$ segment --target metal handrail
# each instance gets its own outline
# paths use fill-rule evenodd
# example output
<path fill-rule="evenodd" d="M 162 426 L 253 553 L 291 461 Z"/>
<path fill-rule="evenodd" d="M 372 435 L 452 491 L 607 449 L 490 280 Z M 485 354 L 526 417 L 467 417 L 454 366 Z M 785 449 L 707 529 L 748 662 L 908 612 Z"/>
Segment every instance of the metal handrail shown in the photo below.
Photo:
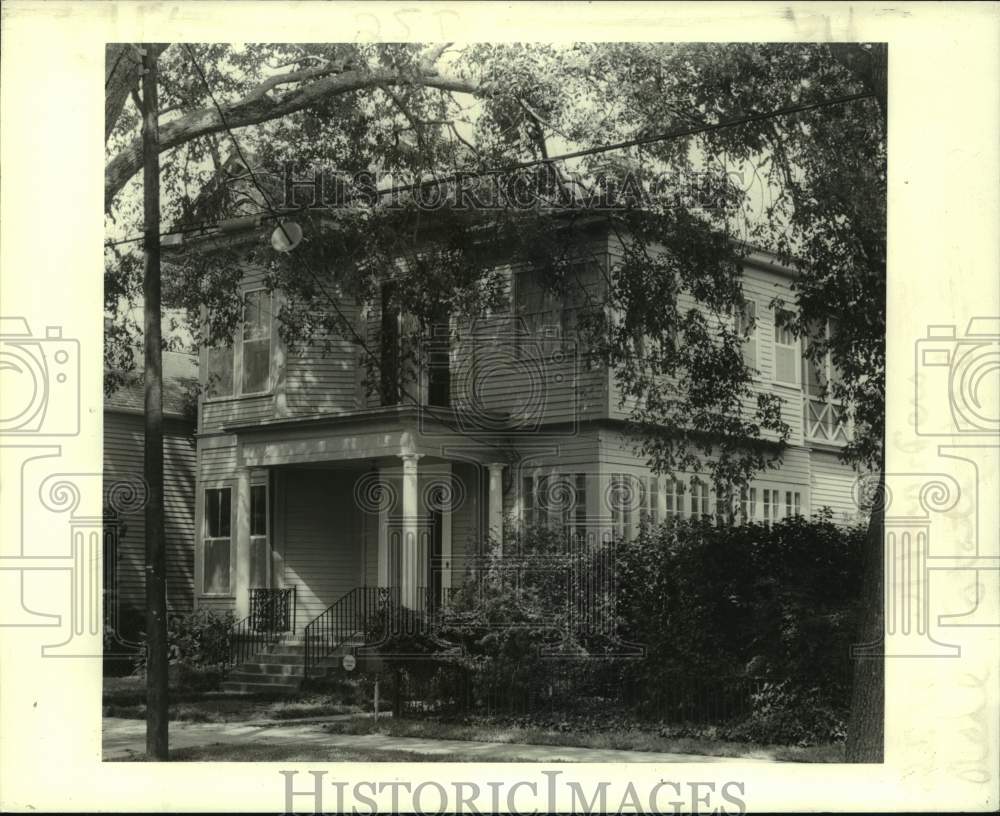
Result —
<path fill-rule="evenodd" d="M 369 587 L 356 587 L 348 592 L 309 623 L 303 630 L 305 658 L 304 670 L 307 677 L 315 671 L 321 661 L 327 658 L 344 644 L 359 636 L 367 643 L 370 628 L 379 619 L 387 615 L 398 606 L 399 588 Z"/>
<path fill-rule="evenodd" d="M 295 587 L 281 589 L 257 588 L 249 590 L 249 600 L 250 614 L 234 624 L 229 633 L 229 651 L 227 669 L 234 667 L 268 650 L 278 643 L 290 632 L 294 631 L 296 619 L 296 596 Z"/>

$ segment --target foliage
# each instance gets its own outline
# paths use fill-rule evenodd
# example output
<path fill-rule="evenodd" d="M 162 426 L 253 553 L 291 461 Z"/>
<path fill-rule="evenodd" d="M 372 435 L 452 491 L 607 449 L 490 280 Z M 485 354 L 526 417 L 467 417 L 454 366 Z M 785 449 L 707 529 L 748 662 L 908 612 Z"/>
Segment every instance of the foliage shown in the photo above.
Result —
<path fill-rule="evenodd" d="M 842 529 L 822 515 L 812 519 L 792 518 L 770 525 L 718 526 L 711 522 L 681 521 L 643 530 L 638 539 L 616 543 L 613 591 L 594 592 L 594 576 L 607 566 L 607 554 L 597 551 L 582 559 L 555 531 L 535 527 L 486 555 L 453 599 L 435 634 L 445 643 L 461 645 L 463 654 L 436 661 L 424 659 L 412 670 L 410 692 L 439 705 L 475 706 L 482 711 L 570 711 L 586 700 L 603 710 L 624 706 L 650 721 L 719 723 L 731 739 L 802 744 L 842 739 L 850 686 L 850 649 L 858 616 L 861 528 Z M 614 631 L 591 625 L 605 614 L 614 615 Z M 621 657 L 629 644 L 643 646 L 642 656 Z"/>
<path fill-rule="evenodd" d="M 188 614 L 171 616 L 168 621 L 167 634 L 168 661 L 175 666 L 183 685 L 213 685 L 221 679 L 229 659 L 232 628 L 235 621 L 232 613 L 219 614 L 207 609 L 200 609 Z M 146 649 L 144 641 L 135 659 L 135 667 L 140 672 L 145 670 L 146 660 Z"/>
<path fill-rule="evenodd" d="M 579 214 L 600 222 L 620 246 L 615 271 L 579 326 L 590 352 L 615 366 L 621 394 L 632 403 L 633 439 L 655 468 L 668 472 L 708 466 L 717 484 L 743 483 L 755 472 L 778 464 L 789 431 L 779 398 L 754 392 L 729 315 L 741 305 L 738 264 L 750 244 L 762 245 L 800 266 L 793 330 L 809 337 L 809 353 L 818 360 L 829 350 L 843 378 L 830 387 L 849 400 L 859 434 L 846 453 L 858 462 L 878 462 L 884 402 L 884 245 L 885 145 L 882 109 L 869 98 L 579 159 L 547 166 L 548 191 L 568 218 L 551 218 L 551 209 L 420 207 L 421 190 L 393 196 L 396 206 L 337 206 L 303 218 L 309 239 L 290 256 L 277 256 L 265 242 L 205 258 L 185 258 L 166 287 L 200 324 L 200 307 L 209 305 L 212 324 L 199 342 L 225 341 L 237 323 L 236 273 L 247 260 L 267 268 L 270 286 L 290 293 L 281 313 L 282 333 L 291 342 L 348 340 L 372 373 L 382 367 L 382 352 L 359 335 L 352 305 L 369 303 L 408 313 L 400 362 L 415 361 L 427 329 L 449 316 L 477 318 L 498 304 L 497 260 L 535 263 L 554 292 L 567 287 L 566 260 L 580 245 Z M 215 102 L 261 112 L 238 136 L 251 167 L 234 164 L 236 149 L 224 132 L 193 129 L 163 157 L 164 217 L 181 225 L 268 209 L 279 201 L 279 173 L 285 161 L 365 175 L 375 183 L 398 184 L 546 158 L 554 141 L 581 149 L 676 128 L 696 126 L 878 88 L 879 47 L 810 44 L 512 43 L 429 48 L 419 44 L 172 45 L 160 56 L 165 127 L 173 134 L 193 122 L 212 121 Z M 128 341 L 137 331 L 122 306 L 137 297 L 139 275 L 132 255 L 108 250 L 106 308 L 115 316 L 106 354 L 117 370 L 128 367 Z M 137 133 L 138 116 L 127 102 L 108 142 L 109 167 L 119 167 Z M 110 215 L 126 231 L 138 229 L 135 200 L 116 197 Z M 616 210 L 596 212 L 586 205 L 615 190 L 636 189 L 645 195 L 621 196 Z M 407 390 L 370 375 L 369 387 Z M 833 338 L 818 330 L 829 316 L 837 323 Z M 754 204 L 748 178 L 767 202 Z"/>
<path fill-rule="evenodd" d="M 618 560 L 619 580 L 618 602 L 624 638 L 645 645 L 647 656 L 630 669 L 639 681 L 654 688 L 672 673 L 711 676 L 731 666 L 751 676 L 789 683 L 791 692 L 812 689 L 840 711 L 846 706 L 850 685 L 850 648 L 856 630 L 860 587 L 860 551 L 865 537 L 863 528 L 842 529 L 821 515 L 810 520 L 795 517 L 770 525 L 717 526 L 704 521 L 681 521 L 645 531 L 636 540 L 622 543 Z"/>

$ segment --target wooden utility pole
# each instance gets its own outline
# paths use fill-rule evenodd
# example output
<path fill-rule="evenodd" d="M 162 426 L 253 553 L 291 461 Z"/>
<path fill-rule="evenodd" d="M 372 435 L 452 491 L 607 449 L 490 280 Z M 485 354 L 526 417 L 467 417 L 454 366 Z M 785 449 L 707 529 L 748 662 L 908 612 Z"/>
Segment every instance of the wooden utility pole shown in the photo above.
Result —
<path fill-rule="evenodd" d="M 144 385 L 145 389 L 144 474 L 148 489 L 148 502 L 145 509 L 146 647 L 147 724 L 146 747 L 148 759 L 168 760 L 168 688 L 163 449 L 161 310 L 159 155 L 157 73 L 157 59 L 161 49 L 142 47 L 142 135 L 144 178 Z"/>

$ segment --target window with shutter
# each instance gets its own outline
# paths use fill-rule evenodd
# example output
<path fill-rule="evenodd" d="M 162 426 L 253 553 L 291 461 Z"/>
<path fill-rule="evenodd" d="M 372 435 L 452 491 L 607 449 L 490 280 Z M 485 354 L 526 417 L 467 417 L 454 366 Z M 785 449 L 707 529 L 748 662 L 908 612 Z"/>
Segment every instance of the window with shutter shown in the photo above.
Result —
<path fill-rule="evenodd" d="M 793 318 L 792 313 L 780 309 L 775 311 L 774 351 L 775 381 L 793 385 L 799 384 L 799 356 L 800 347 L 798 339 L 787 326 L 788 321 Z"/>

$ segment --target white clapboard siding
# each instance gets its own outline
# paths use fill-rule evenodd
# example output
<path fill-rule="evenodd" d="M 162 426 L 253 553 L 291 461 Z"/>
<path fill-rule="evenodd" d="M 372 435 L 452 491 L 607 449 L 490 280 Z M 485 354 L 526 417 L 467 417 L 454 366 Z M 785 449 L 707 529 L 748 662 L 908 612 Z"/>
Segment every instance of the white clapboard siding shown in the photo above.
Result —
<path fill-rule="evenodd" d="M 301 626 L 320 614 L 345 594 L 364 583 L 365 540 L 356 518 L 353 490 L 354 476 L 344 472 L 317 470 L 290 470 L 285 475 L 285 505 L 281 512 L 284 574 L 283 585 L 296 587 L 297 620 Z"/>
<path fill-rule="evenodd" d="M 814 511 L 824 506 L 830 507 L 834 513 L 834 520 L 840 522 L 858 520 L 859 511 L 854 498 L 854 489 L 859 476 L 856 471 L 839 461 L 836 453 L 814 450 L 811 459 L 812 471 L 811 475 L 812 495 L 812 504 Z"/>
<path fill-rule="evenodd" d="M 191 423 L 168 419 L 164 422 L 164 498 L 168 611 L 180 613 L 189 611 L 193 604 L 195 476 L 195 443 Z M 143 416 L 109 411 L 104 416 L 103 480 L 105 495 L 116 481 L 140 482 L 143 477 L 144 443 Z M 143 614 L 145 598 L 145 527 L 144 510 L 119 517 L 119 525 L 125 529 L 118 541 L 117 576 L 120 610 L 124 614 Z"/>

